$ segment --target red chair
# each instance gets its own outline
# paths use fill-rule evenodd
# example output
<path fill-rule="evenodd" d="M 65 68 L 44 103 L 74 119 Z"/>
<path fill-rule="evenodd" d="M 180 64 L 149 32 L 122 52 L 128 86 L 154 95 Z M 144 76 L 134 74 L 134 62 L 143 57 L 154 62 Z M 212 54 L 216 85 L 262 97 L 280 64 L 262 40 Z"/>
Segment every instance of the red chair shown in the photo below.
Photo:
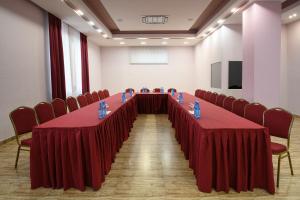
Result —
<path fill-rule="evenodd" d="M 278 159 L 277 178 L 277 187 L 279 187 L 280 171 L 280 162 L 282 158 L 288 157 L 291 174 L 292 175 L 294 175 L 292 165 L 291 159 L 289 151 L 290 141 L 291 128 L 293 123 L 293 115 L 290 113 L 280 108 L 272 108 L 274 109 L 266 110 L 264 113 L 263 125 L 268 128 L 269 128 L 269 131 L 270 135 L 281 138 L 286 139 L 287 139 L 287 145 L 279 144 L 280 143 L 271 142 L 271 146 L 272 154 L 275 155 L 279 155 Z"/>
<path fill-rule="evenodd" d="M 210 96 L 209 101 L 210 102 L 214 104 L 216 104 L 217 99 L 218 95 L 215 91 L 214 94 L 213 92 Z"/>
<path fill-rule="evenodd" d="M 130 93 L 131 90 L 134 94 L 135 90 L 132 88 L 128 88 L 124 91 L 127 93 Z"/>
<path fill-rule="evenodd" d="M 223 107 L 224 99 L 227 97 L 223 94 L 219 94 L 221 95 L 218 95 L 217 99 L 216 104 L 217 105 L 221 107 Z"/>
<path fill-rule="evenodd" d="M 244 118 L 245 118 L 251 121 L 252 121 L 261 125 L 263 125 L 263 114 L 267 109 L 266 107 L 258 103 L 252 103 L 245 106 L 245 108 Z"/>
<path fill-rule="evenodd" d="M 108 90 L 106 89 L 104 89 L 103 92 L 105 96 L 105 98 L 109 97 L 110 95 Z"/>
<path fill-rule="evenodd" d="M 95 91 L 93 91 L 92 94 L 93 102 L 96 102 L 100 100 L 97 92 Z"/>
<path fill-rule="evenodd" d="M 245 106 L 249 104 L 249 102 L 243 99 L 238 99 L 233 102 L 232 112 L 242 117 L 244 117 L 245 107 Z"/>
<path fill-rule="evenodd" d="M 52 105 L 55 117 L 59 117 L 63 115 L 67 114 L 67 108 L 64 100 L 59 98 L 55 98 L 51 103 Z"/>
<path fill-rule="evenodd" d="M 204 100 L 209 101 L 210 99 L 210 97 L 212 93 L 209 91 L 208 91 L 205 93 Z"/>
<path fill-rule="evenodd" d="M 225 98 L 223 102 L 223 108 L 229 111 L 232 111 L 233 103 L 234 100 L 235 102 L 235 98 L 233 96 L 229 96 Z"/>
<path fill-rule="evenodd" d="M 34 109 L 27 107 L 18 107 L 18 108 L 12 111 L 9 116 L 11 121 L 14 128 L 16 139 L 18 146 L 17 154 L 15 162 L 15 169 L 17 168 L 19 156 L 21 150 L 28 151 L 29 151 L 31 146 L 32 138 L 22 139 L 21 138 L 22 135 L 32 132 L 33 128 L 37 125 L 36 115 Z"/>
<path fill-rule="evenodd" d="M 100 90 L 98 91 L 98 95 L 100 99 L 100 100 L 105 99 L 105 95 L 102 90 Z"/>
<path fill-rule="evenodd" d="M 143 88 L 139 91 L 142 93 L 149 93 L 151 91 L 147 88 Z"/>
<path fill-rule="evenodd" d="M 160 88 L 154 88 L 153 91 L 155 93 L 159 93 L 161 91 Z"/>
<path fill-rule="evenodd" d="M 86 99 L 88 104 L 90 104 L 94 103 L 93 96 L 88 92 L 83 95 L 87 98 Z"/>
<path fill-rule="evenodd" d="M 80 108 L 87 106 L 88 104 L 86 97 L 82 95 L 79 95 L 77 98 L 77 100 L 79 104 Z"/>
<path fill-rule="evenodd" d="M 45 102 L 41 102 L 35 106 L 34 109 L 36 113 L 39 124 L 41 124 L 51 120 L 55 118 L 55 117 L 52 105 L 49 103 Z"/>
<path fill-rule="evenodd" d="M 73 97 L 71 96 L 67 98 L 66 101 L 67 106 L 69 110 L 69 112 L 72 112 L 79 109 L 77 102 L 77 100 Z"/>
<path fill-rule="evenodd" d="M 199 98 L 204 99 L 207 92 L 203 90 L 200 90 L 199 94 Z"/>
<path fill-rule="evenodd" d="M 168 91 L 168 93 L 171 93 L 173 89 L 174 92 L 178 92 L 177 91 L 175 88 L 169 88 Z"/>
<path fill-rule="evenodd" d="M 194 96 L 198 97 L 198 99 L 201 91 L 200 89 L 196 89 L 195 92 Z"/>

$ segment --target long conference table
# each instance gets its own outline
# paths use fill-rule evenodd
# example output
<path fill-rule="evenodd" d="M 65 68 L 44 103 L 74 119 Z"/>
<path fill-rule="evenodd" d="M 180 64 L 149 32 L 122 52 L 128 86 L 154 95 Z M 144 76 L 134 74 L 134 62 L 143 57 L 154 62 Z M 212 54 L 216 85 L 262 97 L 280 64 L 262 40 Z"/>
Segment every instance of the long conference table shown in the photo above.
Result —
<path fill-rule="evenodd" d="M 30 155 L 30 166 L 31 188 L 45 187 L 50 188 L 74 188 L 84 191 L 86 186 L 92 187 L 95 191 L 100 188 L 110 170 L 116 156 L 124 141 L 128 139 L 130 131 L 138 113 L 168 114 L 169 119 L 175 129 L 175 136 L 196 178 L 196 184 L 201 192 L 211 192 L 212 190 L 229 192 L 230 188 L 238 192 L 243 191 L 251 191 L 255 188 L 263 188 L 271 194 L 275 192 L 271 149 L 268 129 L 262 126 L 236 115 L 222 108 L 184 92 L 184 103 L 178 103 L 177 95 L 154 93 L 136 93 L 130 98 L 128 94 L 126 103 L 121 103 L 121 92 L 105 99 L 111 112 L 103 119 L 98 118 L 99 101 L 75 111 L 35 127 L 32 134 L 32 143 Z M 200 102 L 201 108 L 201 120 L 196 120 L 190 111 L 190 106 L 197 98 Z"/>

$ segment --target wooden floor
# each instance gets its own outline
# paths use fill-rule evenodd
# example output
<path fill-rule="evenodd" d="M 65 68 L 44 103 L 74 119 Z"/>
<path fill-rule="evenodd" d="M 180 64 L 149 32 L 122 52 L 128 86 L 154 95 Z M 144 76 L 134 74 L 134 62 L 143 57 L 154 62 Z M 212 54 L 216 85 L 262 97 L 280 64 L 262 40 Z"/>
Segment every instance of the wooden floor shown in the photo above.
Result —
<path fill-rule="evenodd" d="M 15 140 L 0 146 L 0 199 L 92 199 L 103 199 L 107 200 L 114 199 L 175 199 L 179 200 L 186 199 L 256 199 L 300 199 L 300 118 L 296 119 L 292 130 L 291 143 L 291 153 L 295 175 L 291 176 L 289 171 L 287 159 L 282 160 L 281 177 L 280 188 L 277 190 L 275 195 L 271 195 L 263 190 L 257 189 L 252 192 L 246 192 L 238 193 L 231 191 L 227 194 L 223 192 L 201 193 L 197 188 L 195 182 L 195 178 L 176 141 L 174 135 L 174 129 L 172 129 L 166 115 L 139 115 L 129 138 L 123 145 L 111 170 L 100 190 L 94 191 L 88 187 L 84 193 L 74 189 L 65 191 L 61 189 L 49 189 L 41 188 L 34 190 L 30 190 L 29 167 L 29 152 L 21 152 L 18 170 L 14 170 L 14 164 L 17 147 Z M 277 161 L 275 156 L 273 160 L 275 178 Z"/>

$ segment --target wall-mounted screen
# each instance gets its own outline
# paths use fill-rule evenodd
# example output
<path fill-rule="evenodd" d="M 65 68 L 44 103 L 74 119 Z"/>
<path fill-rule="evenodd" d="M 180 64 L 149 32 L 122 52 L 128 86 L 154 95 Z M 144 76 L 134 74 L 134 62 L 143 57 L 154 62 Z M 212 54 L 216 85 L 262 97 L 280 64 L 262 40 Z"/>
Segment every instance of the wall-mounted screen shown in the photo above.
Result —
<path fill-rule="evenodd" d="M 214 88 L 220 88 L 221 90 L 221 67 L 222 63 L 221 62 L 217 62 L 212 64 L 211 65 L 211 87 Z"/>
<path fill-rule="evenodd" d="M 167 48 L 163 47 L 131 47 L 130 50 L 130 64 L 168 64 L 168 53 Z"/>
<path fill-rule="evenodd" d="M 242 89 L 242 61 L 229 61 L 229 70 L 228 85 L 228 89 Z"/>

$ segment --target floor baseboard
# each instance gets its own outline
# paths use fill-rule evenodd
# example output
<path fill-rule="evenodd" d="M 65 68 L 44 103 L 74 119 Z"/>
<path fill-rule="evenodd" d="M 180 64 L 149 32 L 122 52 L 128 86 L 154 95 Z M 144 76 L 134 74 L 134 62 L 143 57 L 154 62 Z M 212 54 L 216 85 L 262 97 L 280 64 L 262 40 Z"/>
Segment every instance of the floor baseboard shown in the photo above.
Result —
<path fill-rule="evenodd" d="M 11 136 L 13 137 L 10 137 L 1 141 L 0 140 L 0 145 L 5 144 L 13 140 L 15 140 L 15 136 Z"/>

